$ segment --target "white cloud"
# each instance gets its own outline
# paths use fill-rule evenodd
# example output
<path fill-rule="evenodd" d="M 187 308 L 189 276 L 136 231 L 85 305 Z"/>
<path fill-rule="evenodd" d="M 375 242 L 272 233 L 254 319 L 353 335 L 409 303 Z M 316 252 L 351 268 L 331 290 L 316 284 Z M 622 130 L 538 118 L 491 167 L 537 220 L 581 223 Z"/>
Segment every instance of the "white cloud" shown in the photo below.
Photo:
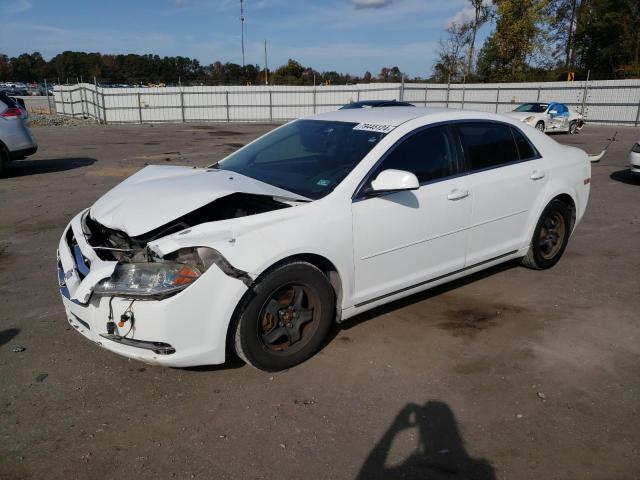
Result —
<path fill-rule="evenodd" d="M 352 0 L 353 4 L 357 9 L 378 8 L 382 8 L 390 5 L 394 0 Z"/>
<path fill-rule="evenodd" d="M 10 14 L 16 14 L 21 13 L 28 10 L 32 8 L 31 0 L 2 0 L 0 3 L 0 11 Z"/>
<path fill-rule="evenodd" d="M 460 24 L 468 22 L 475 18 L 475 9 L 469 5 L 464 8 L 456 13 L 453 17 L 449 18 L 445 24 L 447 27 L 453 24 Z M 486 6 L 491 6 L 491 0 L 484 0 L 483 3 Z"/>

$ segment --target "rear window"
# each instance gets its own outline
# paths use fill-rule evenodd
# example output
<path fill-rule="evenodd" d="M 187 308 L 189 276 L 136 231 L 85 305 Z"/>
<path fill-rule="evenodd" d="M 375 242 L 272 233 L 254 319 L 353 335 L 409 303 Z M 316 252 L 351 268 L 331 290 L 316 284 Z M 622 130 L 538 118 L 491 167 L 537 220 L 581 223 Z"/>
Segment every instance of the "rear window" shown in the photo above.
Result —
<path fill-rule="evenodd" d="M 475 122 L 473 123 L 463 124 L 458 127 L 460 132 L 466 155 L 471 165 L 471 170 L 477 171 L 519 161 L 520 157 L 510 127 L 504 124 L 484 122 Z"/>
<path fill-rule="evenodd" d="M 632 151 L 636 153 L 640 153 L 640 141 L 633 146 Z"/>
<path fill-rule="evenodd" d="M 516 128 L 511 128 L 516 143 L 520 158 L 520 160 L 528 160 L 540 157 L 538 153 L 534 148 L 530 142 L 522 132 Z"/>
<path fill-rule="evenodd" d="M 19 107 L 15 100 L 8 96 L 4 93 L 0 91 L 0 101 L 10 108 L 14 108 Z"/>

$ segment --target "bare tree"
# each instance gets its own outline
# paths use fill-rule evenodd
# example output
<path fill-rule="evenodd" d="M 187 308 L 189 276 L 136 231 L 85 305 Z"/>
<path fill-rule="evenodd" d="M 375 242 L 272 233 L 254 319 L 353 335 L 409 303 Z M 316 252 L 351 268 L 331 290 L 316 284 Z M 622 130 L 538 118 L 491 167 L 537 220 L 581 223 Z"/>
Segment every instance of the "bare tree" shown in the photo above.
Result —
<path fill-rule="evenodd" d="M 493 13 L 492 5 L 486 0 L 469 0 L 474 11 L 474 18 L 467 23 L 467 28 L 469 32 L 467 57 L 466 64 L 466 77 L 470 74 L 472 70 L 476 37 L 478 29 L 490 20 Z"/>
<path fill-rule="evenodd" d="M 438 57 L 434 67 L 433 77 L 439 81 L 446 82 L 459 80 L 463 76 L 464 70 L 464 61 L 463 50 L 469 41 L 469 32 L 468 24 L 462 24 L 452 23 L 446 30 L 447 36 L 439 41 L 437 52 Z"/>

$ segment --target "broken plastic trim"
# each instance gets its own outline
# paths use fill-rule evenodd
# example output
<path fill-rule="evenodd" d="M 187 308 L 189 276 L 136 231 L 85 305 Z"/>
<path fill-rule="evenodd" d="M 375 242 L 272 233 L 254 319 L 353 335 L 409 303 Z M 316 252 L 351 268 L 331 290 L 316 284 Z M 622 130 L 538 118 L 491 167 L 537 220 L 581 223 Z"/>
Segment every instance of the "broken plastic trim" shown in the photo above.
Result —
<path fill-rule="evenodd" d="M 160 342 L 139 340 L 123 337 L 113 334 L 100 334 L 101 337 L 128 346 L 150 350 L 159 355 L 169 355 L 175 353 L 176 349 L 168 343 Z"/>
<path fill-rule="evenodd" d="M 224 273 L 229 276 L 236 278 L 244 283 L 248 287 L 252 286 L 253 280 L 248 273 L 235 267 L 231 265 L 225 257 L 217 251 L 211 248 L 212 262 Z"/>

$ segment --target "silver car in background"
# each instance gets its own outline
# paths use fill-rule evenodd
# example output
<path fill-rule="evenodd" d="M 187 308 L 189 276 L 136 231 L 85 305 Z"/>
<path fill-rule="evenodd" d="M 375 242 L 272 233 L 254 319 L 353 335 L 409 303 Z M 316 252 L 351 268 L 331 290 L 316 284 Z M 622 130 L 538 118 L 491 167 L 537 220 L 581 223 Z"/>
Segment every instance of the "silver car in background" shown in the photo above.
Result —
<path fill-rule="evenodd" d="M 0 92 L 0 175 L 2 175 L 8 162 L 25 158 L 33 154 L 37 151 L 37 144 L 29 128 L 29 118 L 27 110 L 15 100 L 4 93 Z"/>

